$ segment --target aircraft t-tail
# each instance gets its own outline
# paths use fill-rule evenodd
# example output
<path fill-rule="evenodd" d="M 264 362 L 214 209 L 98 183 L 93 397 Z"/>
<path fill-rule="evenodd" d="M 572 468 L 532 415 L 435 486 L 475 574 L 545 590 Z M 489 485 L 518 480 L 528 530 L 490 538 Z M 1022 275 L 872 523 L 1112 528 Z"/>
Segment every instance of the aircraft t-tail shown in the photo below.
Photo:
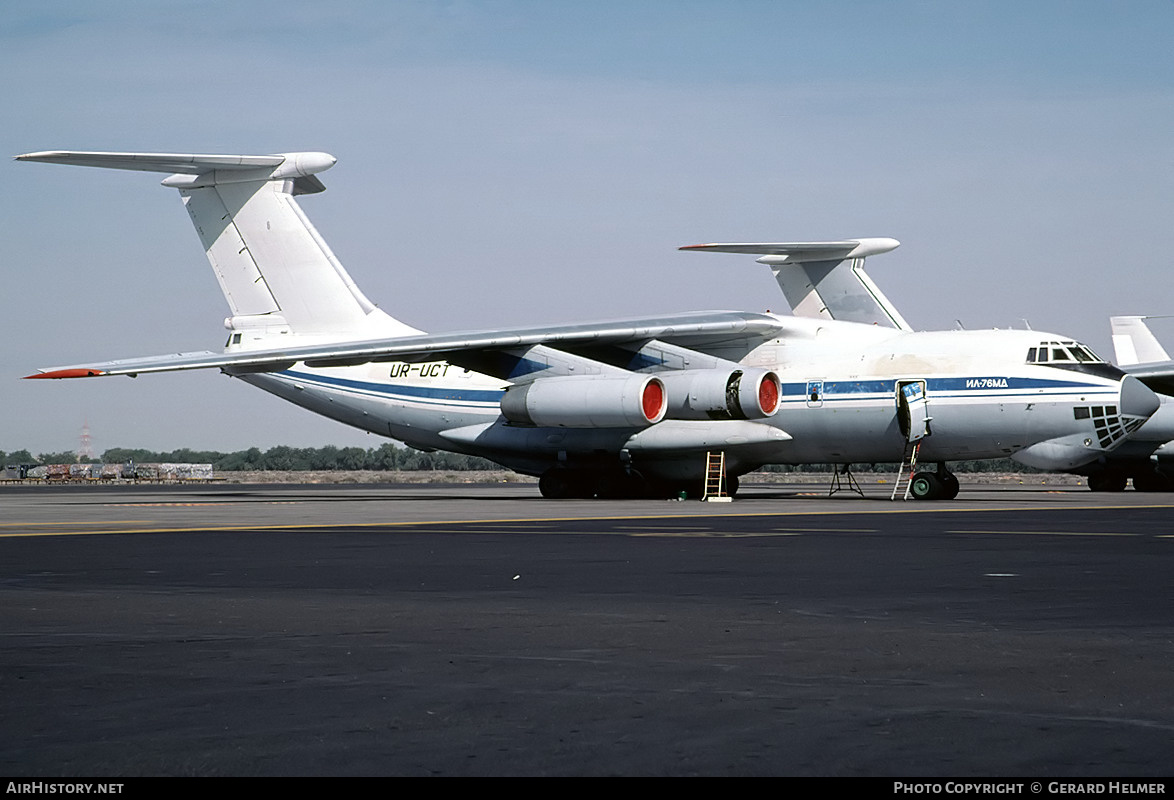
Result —
<path fill-rule="evenodd" d="M 427 450 L 445 450 L 480 456 L 535 477 L 544 497 L 643 496 L 701 490 L 709 453 L 723 452 L 730 494 L 741 475 L 767 464 L 898 462 L 918 448 L 918 462 L 938 465 L 915 476 L 909 490 L 918 499 L 953 498 L 959 489 L 947 461 L 1007 457 L 1041 468 L 1070 469 L 1096 460 L 1125 441 L 1160 405 L 1152 391 L 1068 337 L 1026 330 L 914 332 L 863 273 L 863 258 L 896 248 L 893 239 L 861 239 L 833 242 L 699 245 L 684 249 L 760 254 L 800 316 L 725 310 L 602 322 L 427 334 L 386 314 L 365 297 L 301 210 L 294 197 L 324 191 L 318 175 L 336 163 L 325 152 L 248 156 L 49 151 L 17 156 L 18 160 L 168 173 L 162 184 L 179 190 L 230 308 L 225 349 L 46 368 L 29 378 L 72 378 L 214 368 L 332 419 Z"/>

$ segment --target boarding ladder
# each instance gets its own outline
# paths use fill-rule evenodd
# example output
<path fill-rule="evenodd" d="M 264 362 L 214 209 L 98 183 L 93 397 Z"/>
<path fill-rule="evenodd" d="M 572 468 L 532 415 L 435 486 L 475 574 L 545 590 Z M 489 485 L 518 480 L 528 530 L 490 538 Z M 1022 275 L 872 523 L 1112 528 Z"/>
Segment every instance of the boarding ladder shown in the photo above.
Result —
<path fill-rule="evenodd" d="M 732 498 L 725 492 L 725 464 L 724 451 L 717 452 L 707 452 L 705 485 L 702 500 L 710 502 L 732 502 Z"/>
<path fill-rule="evenodd" d="M 916 466 L 920 447 L 920 440 L 907 443 L 900 468 L 896 479 L 890 500 L 895 500 L 899 492 L 902 492 L 902 500 L 909 500 L 909 492 Z"/>

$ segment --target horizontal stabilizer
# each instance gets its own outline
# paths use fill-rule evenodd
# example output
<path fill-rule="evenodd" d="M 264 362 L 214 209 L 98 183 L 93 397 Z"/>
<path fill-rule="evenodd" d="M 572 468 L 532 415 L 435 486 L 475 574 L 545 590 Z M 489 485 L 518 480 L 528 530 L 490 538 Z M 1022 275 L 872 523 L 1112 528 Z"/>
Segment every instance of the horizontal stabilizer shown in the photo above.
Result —
<path fill-rule="evenodd" d="M 293 194 L 311 194 L 324 191 L 325 187 L 315 174 L 331 168 L 337 160 L 333 155 L 319 152 L 303 152 L 267 155 L 229 155 L 67 151 L 43 151 L 16 156 L 15 160 L 115 169 L 166 173 L 170 175 L 162 184 L 176 189 L 192 189 L 224 184 L 254 181 L 289 180 L 293 182 Z"/>
<path fill-rule="evenodd" d="M 230 155 L 68 151 L 43 151 L 15 156 L 15 160 L 115 169 L 165 173 L 173 175 L 163 183 L 176 188 L 193 188 L 220 183 L 260 180 L 304 179 L 333 167 L 337 159 L 328 153 L 308 152 L 262 155 Z M 319 182 L 302 180 L 299 193 L 321 191 Z M 183 176 L 210 176 L 203 181 Z"/>
<path fill-rule="evenodd" d="M 760 263 L 775 264 L 788 263 L 793 264 L 811 261 L 841 260 L 849 258 L 863 258 L 889 252 L 899 247 L 899 242 L 891 238 L 861 238 L 863 239 L 827 242 L 787 243 L 724 243 L 684 246 L 678 249 L 685 251 L 717 252 L 743 254 L 754 254 L 777 257 L 770 259 L 759 259 Z"/>
<path fill-rule="evenodd" d="M 118 152 L 43 151 L 16 156 L 15 160 L 117 169 L 171 173 L 200 174 L 217 170 L 252 170 L 279 166 L 288 159 L 286 155 L 208 155 Z"/>

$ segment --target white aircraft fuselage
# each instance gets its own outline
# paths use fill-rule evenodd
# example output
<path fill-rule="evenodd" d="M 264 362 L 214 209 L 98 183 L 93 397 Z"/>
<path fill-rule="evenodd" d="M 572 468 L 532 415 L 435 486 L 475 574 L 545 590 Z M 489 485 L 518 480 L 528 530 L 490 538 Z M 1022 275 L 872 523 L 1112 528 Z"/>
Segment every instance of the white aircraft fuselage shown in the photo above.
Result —
<path fill-rule="evenodd" d="M 699 449 L 727 449 L 727 470 L 738 475 L 766 464 L 900 462 L 908 440 L 899 423 L 898 386 L 910 382 L 924 382 L 931 434 L 921 441 L 921 461 L 945 461 L 1013 457 L 1040 468 L 1067 469 L 1096 459 L 1127 432 L 1119 422 L 1112 437 L 1100 436 L 1091 408 L 1112 409 L 1108 417 L 1143 420 L 1153 404 L 1148 390 L 1108 364 L 1039 365 L 1025 361 L 1029 349 L 1058 335 L 1014 330 L 909 332 L 852 323 L 775 316 L 781 335 L 753 347 L 738 363 L 776 372 L 782 391 L 776 414 L 760 420 L 663 420 L 655 425 L 659 436 L 647 444 L 651 430 L 521 426 L 502 420 L 503 381 L 442 361 L 415 363 L 398 362 L 320 369 L 299 365 L 278 373 L 243 375 L 241 379 L 317 413 L 425 449 L 449 450 L 487 457 L 523 473 L 539 475 L 554 467 L 598 462 L 600 453 L 629 452 L 633 466 L 651 477 L 686 481 L 700 477 Z M 747 347 L 745 342 L 727 348 L 734 353 Z M 1078 407 L 1091 411 L 1078 419 Z"/>

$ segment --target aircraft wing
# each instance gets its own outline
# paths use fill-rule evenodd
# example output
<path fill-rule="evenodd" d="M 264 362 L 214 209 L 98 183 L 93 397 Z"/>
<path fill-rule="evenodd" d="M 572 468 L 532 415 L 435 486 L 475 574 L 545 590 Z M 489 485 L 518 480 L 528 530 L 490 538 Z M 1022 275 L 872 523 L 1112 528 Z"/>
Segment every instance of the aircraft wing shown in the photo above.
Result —
<path fill-rule="evenodd" d="M 172 354 L 43 368 L 26 379 L 51 379 L 123 375 L 199 369 L 218 368 L 233 374 L 281 371 L 300 361 L 311 367 L 347 366 L 372 362 L 441 360 L 465 354 L 547 345 L 559 348 L 601 346 L 656 340 L 703 350 L 739 339 L 761 337 L 764 341 L 778 334 L 782 325 L 770 315 L 742 312 L 701 312 L 697 313 L 593 323 L 408 336 L 376 340 L 221 353 L 209 351 Z"/>
<path fill-rule="evenodd" d="M 761 255 L 756 261 L 770 267 L 795 316 L 828 319 L 877 325 L 910 331 L 910 326 L 864 271 L 864 260 L 867 256 L 886 253 L 899 246 L 899 241 L 889 238 L 863 238 L 843 241 L 787 243 L 723 243 L 692 245 L 679 248 L 684 251 Z"/>

